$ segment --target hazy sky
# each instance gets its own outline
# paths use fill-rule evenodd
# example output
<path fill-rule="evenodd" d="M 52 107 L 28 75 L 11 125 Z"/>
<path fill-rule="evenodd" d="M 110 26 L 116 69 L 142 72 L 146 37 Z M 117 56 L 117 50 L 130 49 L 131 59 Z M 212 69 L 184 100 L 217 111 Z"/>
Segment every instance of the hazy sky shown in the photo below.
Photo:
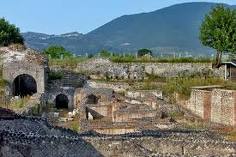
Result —
<path fill-rule="evenodd" d="M 31 31 L 53 34 L 58 34 L 75 31 L 86 33 L 120 16 L 125 15 L 144 12 L 148 12 L 152 11 L 175 4 L 180 3 L 187 2 L 191 2 L 194 0 L 0 0 L 0 17 L 4 17 L 12 23 L 16 24 L 20 28 L 22 32 Z M 233 5 L 236 5 L 236 0 L 202 0 L 205 2 L 214 2 L 225 3 Z"/>

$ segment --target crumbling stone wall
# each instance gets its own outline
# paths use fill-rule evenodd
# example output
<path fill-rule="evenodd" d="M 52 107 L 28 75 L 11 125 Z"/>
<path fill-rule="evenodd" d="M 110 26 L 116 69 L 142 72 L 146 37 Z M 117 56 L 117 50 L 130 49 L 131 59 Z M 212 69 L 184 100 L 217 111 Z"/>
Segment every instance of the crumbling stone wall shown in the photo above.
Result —
<path fill-rule="evenodd" d="M 92 59 L 88 61 L 81 63 L 78 64 L 76 69 L 74 69 L 78 72 L 86 73 L 87 74 L 94 78 L 114 79 L 118 80 L 121 79 L 125 79 L 140 80 L 144 79 L 144 68 L 143 66 L 127 64 L 119 64 L 113 63 L 107 59 L 97 58 L 96 59 Z"/>
<path fill-rule="evenodd" d="M 149 74 L 152 74 L 163 77 L 174 77 L 183 72 L 187 74 L 190 73 L 190 74 L 193 73 L 205 71 L 210 70 L 212 71 L 213 75 L 218 76 L 223 78 L 224 76 L 224 68 L 216 69 L 212 69 L 212 63 L 151 63 L 146 63 L 145 66 L 145 72 Z"/>
<path fill-rule="evenodd" d="M 212 69 L 212 63 L 114 63 L 108 60 L 108 59 L 96 58 L 98 59 L 94 59 L 84 62 L 78 64 L 76 69 L 74 69 L 78 72 L 81 72 L 86 73 L 97 78 L 119 79 L 124 79 L 141 80 L 145 78 L 147 74 L 151 74 L 156 75 L 162 77 L 176 77 L 178 74 L 183 73 L 190 74 L 198 72 L 207 71 L 211 71 L 214 76 L 224 77 L 224 68 L 216 69 Z"/>

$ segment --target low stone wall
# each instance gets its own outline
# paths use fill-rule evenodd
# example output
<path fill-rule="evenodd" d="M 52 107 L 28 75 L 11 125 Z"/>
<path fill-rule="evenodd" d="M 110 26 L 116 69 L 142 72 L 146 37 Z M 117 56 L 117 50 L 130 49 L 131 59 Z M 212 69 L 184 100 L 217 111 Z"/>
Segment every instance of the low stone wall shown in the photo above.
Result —
<path fill-rule="evenodd" d="M 80 63 L 77 66 L 76 71 L 86 73 L 92 76 L 97 76 L 97 78 L 119 79 L 126 79 L 141 80 L 145 78 L 147 74 L 151 74 L 156 75 L 162 77 L 175 77 L 180 73 L 184 73 L 188 74 L 205 71 L 211 71 L 213 75 L 218 76 L 223 78 L 224 76 L 224 68 L 216 69 L 212 69 L 212 63 L 114 63 L 106 59 L 97 58 L 97 59 L 88 60 L 88 61 Z"/>
<path fill-rule="evenodd" d="M 162 91 L 160 90 L 137 90 L 133 91 L 129 90 L 125 95 L 127 97 L 135 99 L 146 98 L 154 97 L 157 98 L 161 99 L 163 98 L 162 93 Z"/>
<path fill-rule="evenodd" d="M 116 92 L 124 92 L 128 89 L 130 88 L 129 84 L 124 82 L 113 82 L 115 83 L 103 82 L 89 81 L 87 82 L 90 87 L 95 88 L 108 88 L 112 89 Z"/>
<path fill-rule="evenodd" d="M 143 111 L 134 112 L 136 111 L 132 112 L 119 112 L 121 111 L 117 112 L 114 113 L 113 122 L 132 122 L 134 118 L 135 119 L 146 118 L 151 117 L 149 118 L 154 117 L 156 116 L 156 111 L 148 111 L 150 112 L 145 111 L 141 112 Z"/>
<path fill-rule="evenodd" d="M 188 73 L 192 73 L 204 71 L 211 70 L 213 74 L 214 75 L 222 77 L 224 76 L 224 68 L 216 69 L 212 69 L 212 63 L 155 63 L 153 64 L 149 63 L 147 63 L 142 65 L 145 65 L 145 73 L 152 74 L 163 77 L 174 77 L 183 72 Z"/>

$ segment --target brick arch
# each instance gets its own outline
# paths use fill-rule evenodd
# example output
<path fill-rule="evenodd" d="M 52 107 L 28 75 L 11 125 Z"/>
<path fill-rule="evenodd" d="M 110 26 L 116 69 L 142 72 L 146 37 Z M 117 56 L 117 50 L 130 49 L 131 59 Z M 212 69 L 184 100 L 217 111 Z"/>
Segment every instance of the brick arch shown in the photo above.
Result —
<path fill-rule="evenodd" d="M 56 106 L 56 99 L 58 95 L 65 95 L 68 99 L 68 109 L 70 110 L 74 109 L 75 105 L 74 104 L 74 92 L 68 91 L 69 90 L 58 89 L 58 91 L 50 94 L 49 102 L 53 104 L 55 108 Z"/>

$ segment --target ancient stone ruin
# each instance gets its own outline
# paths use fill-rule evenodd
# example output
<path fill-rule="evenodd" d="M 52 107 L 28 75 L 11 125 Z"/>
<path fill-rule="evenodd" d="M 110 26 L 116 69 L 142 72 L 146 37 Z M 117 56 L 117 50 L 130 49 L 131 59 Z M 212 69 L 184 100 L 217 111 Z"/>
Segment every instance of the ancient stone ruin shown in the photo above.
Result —
<path fill-rule="evenodd" d="M 29 49 L 18 50 L 11 47 L 4 47 L 0 48 L 0 54 L 3 61 L 2 66 L 2 77 L 9 82 L 9 95 L 16 96 L 21 96 L 37 94 L 42 94 L 46 91 L 45 90 L 47 79 L 48 68 L 47 59 L 45 58 L 37 52 L 33 50 Z"/>
<path fill-rule="evenodd" d="M 200 72 L 210 65 L 201 65 L 183 64 L 184 66 L 177 70 L 176 66 L 172 65 L 173 71 L 169 64 L 165 64 L 167 70 L 163 65 L 155 64 L 122 64 L 115 63 L 102 59 L 96 59 L 89 62 L 81 63 L 73 71 L 69 69 L 61 69 L 57 67 L 49 67 L 47 59 L 40 53 L 30 49 L 7 47 L 1 47 L 0 52 L 2 60 L 2 76 L 7 82 L 5 94 L 12 99 L 18 99 L 26 96 L 30 96 L 30 107 L 37 105 L 41 107 L 52 105 L 56 110 L 66 109 L 68 115 L 72 113 L 71 119 L 73 120 L 73 114 L 76 109 L 79 119 L 78 123 L 80 131 L 79 133 L 60 127 L 55 127 L 47 119 L 32 117 L 26 109 L 26 116 L 12 111 L 0 108 L 0 156 L 6 157 L 37 156 L 35 157 L 50 156 L 84 156 L 205 156 L 235 156 L 236 143 L 225 140 L 223 136 L 219 134 L 201 129 L 198 131 L 186 127 L 173 118 L 175 114 L 180 114 L 184 120 L 188 120 L 197 121 L 199 118 L 209 122 L 218 123 L 230 126 L 235 126 L 235 91 L 219 89 L 193 89 L 190 99 L 178 105 L 167 102 L 164 98 L 161 90 L 143 90 L 131 89 L 128 83 L 115 83 L 94 82 L 84 75 L 75 72 L 89 72 L 89 77 L 111 79 L 111 80 L 128 79 L 134 81 L 144 80 L 147 74 L 157 74 L 161 76 L 175 77 L 181 72 L 191 71 L 191 68 Z M 58 79 L 53 79 L 48 76 L 53 72 L 62 74 L 62 78 Z M 221 70 L 213 72 L 216 75 L 221 75 Z"/>
<path fill-rule="evenodd" d="M 29 156 L 40 157 L 45 156 L 49 157 L 62 156 L 72 157 L 77 156 L 89 156 L 93 157 L 108 156 L 183 156 L 234 156 L 236 147 L 235 143 L 226 141 L 220 136 L 206 131 L 198 131 L 180 130 L 152 131 L 148 130 L 137 133 L 132 133 L 120 135 L 107 135 L 89 132 L 78 134 L 72 131 L 58 127 L 54 127 L 44 119 L 20 116 L 10 111 L 4 109 L 0 109 L 0 156 L 5 157 L 18 157 Z"/>

